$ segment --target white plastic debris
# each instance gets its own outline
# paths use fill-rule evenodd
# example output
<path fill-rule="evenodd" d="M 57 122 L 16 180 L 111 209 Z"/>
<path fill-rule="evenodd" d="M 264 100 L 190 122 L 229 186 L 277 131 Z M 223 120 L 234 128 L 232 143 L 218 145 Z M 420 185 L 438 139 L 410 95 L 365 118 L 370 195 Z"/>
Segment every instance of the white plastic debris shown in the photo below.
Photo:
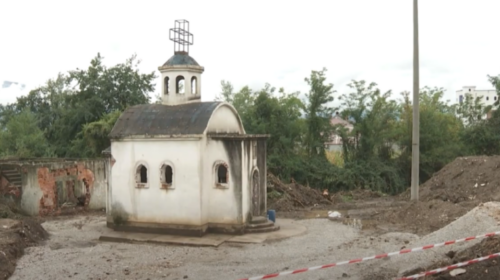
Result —
<path fill-rule="evenodd" d="M 457 268 L 459 269 L 455 269 L 450 272 L 450 274 L 452 277 L 462 274 L 466 272 L 466 270 L 461 268 Z"/>
<path fill-rule="evenodd" d="M 331 218 L 341 218 L 341 216 L 342 216 L 340 212 L 336 211 L 328 211 L 328 217 Z"/>
<path fill-rule="evenodd" d="M 474 188 L 477 188 L 478 184 L 476 183 L 474 186 Z"/>

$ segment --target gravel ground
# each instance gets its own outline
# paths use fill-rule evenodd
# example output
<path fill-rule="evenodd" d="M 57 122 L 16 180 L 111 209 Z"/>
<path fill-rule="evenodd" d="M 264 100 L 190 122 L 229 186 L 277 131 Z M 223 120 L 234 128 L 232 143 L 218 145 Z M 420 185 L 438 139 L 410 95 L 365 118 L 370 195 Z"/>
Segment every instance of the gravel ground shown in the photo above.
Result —
<path fill-rule="evenodd" d="M 269 273 L 338 261 L 361 256 L 366 253 L 373 252 L 371 248 L 356 250 L 352 250 L 341 245 L 362 235 L 358 229 L 324 219 L 301 220 L 297 222 L 307 227 L 308 231 L 305 235 L 263 244 L 244 244 L 226 243 L 217 248 L 205 247 L 200 248 L 175 246 L 139 244 L 105 243 L 97 240 L 105 225 L 104 217 L 90 216 L 44 222 L 43 226 L 51 235 L 50 240 L 43 246 L 27 248 L 26 253 L 20 260 L 16 270 L 11 279 L 40 279 L 41 274 L 43 279 L 208 279 L 237 279 Z M 340 277 L 344 274 L 355 276 L 353 268 L 345 266 L 285 277 L 289 279 L 330 279 Z"/>
<path fill-rule="evenodd" d="M 262 244 L 244 244 L 226 243 L 216 248 L 203 248 L 160 245 L 140 244 L 105 243 L 97 240 L 105 226 L 105 218 L 100 216 L 75 217 L 45 222 L 43 226 L 51 234 L 51 238 L 42 246 L 27 248 L 26 253 L 20 260 L 14 274 L 10 279 L 193 279 L 236 279 L 324 264 L 399 250 L 403 247 L 410 248 L 416 245 L 425 245 L 429 242 L 445 241 L 451 238 L 465 237 L 498 227 L 495 218 L 485 212 L 499 213 L 500 205 L 495 205 L 474 210 L 443 229 L 421 238 L 414 234 L 393 232 L 375 236 L 351 226 L 325 219 L 312 219 L 296 221 L 308 228 L 307 233 L 301 236 Z M 290 280 L 309 279 L 389 279 L 406 270 L 429 265 L 437 259 L 445 257 L 443 252 L 452 249 L 447 246 L 439 251 L 426 253 L 421 252 L 408 255 L 325 269 L 282 277 Z"/>

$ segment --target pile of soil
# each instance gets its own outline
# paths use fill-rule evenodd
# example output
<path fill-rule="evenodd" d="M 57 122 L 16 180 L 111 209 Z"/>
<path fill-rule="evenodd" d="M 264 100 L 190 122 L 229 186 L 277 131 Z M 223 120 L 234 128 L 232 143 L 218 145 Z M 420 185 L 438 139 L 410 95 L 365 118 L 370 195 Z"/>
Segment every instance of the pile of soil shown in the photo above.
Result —
<path fill-rule="evenodd" d="M 493 156 L 489 157 L 483 156 L 477 156 L 475 157 L 463 157 L 459 158 L 447 165 L 421 186 L 420 199 L 423 201 L 437 200 L 448 201 L 452 203 L 460 203 L 470 201 L 481 202 L 496 201 L 500 200 L 500 156 Z"/>
<path fill-rule="evenodd" d="M 477 205 L 461 205 L 448 202 L 444 202 L 439 200 L 428 201 L 412 202 L 408 201 L 404 203 L 396 201 L 386 207 L 377 209 L 372 219 L 382 224 L 385 223 L 389 223 L 403 230 L 420 235 L 425 235 L 437 230 L 447 225 L 465 214 Z"/>
<path fill-rule="evenodd" d="M 355 189 L 357 190 L 345 191 L 340 191 L 335 193 L 330 196 L 332 201 L 335 203 L 341 203 L 358 200 L 368 200 L 385 196 L 383 193 L 377 192 L 371 190 L 365 189 Z"/>
<path fill-rule="evenodd" d="M 39 244 L 39 242 L 48 238 L 48 234 L 37 220 L 17 214 L 7 205 L 0 203 L 0 214 L 2 215 L 0 219 L 0 280 L 8 279 L 15 269 L 17 259 L 21 257 L 26 247 Z"/>
<path fill-rule="evenodd" d="M 419 203 L 411 202 L 393 207 L 385 211 L 381 211 L 376 220 L 389 222 L 395 224 L 401 225 L 401 227 L 417 234 L 426 234 L 436 230 L 452 222 L 483 202 L 500 201 L 500 156 L 477 156 L 473 157 L 461 157 L 447 165 L 426 182 L 420 186 Z M 395 200 L 410 201 L 410 189 Z"/>
<path fill-rule="evenodd" d="M 449 271 L 443 272 L 432 276 L 432 279 L 441 280 L 455 279 L 460 280 L 496 280 L 500 279 L 500 258 L 497 257 L 470 265 L 462 267 L 466 272 L 455 276 L 451 276 Z M 486 256 L 500 252 L 500 237 L 496 236 L 481 241 L 481 242 L 466 250 L 458 252 L 450 251 L 445 255 L 450 259 L 443 262 L 437 263 L 426 269 L 427 271 L 459 263 Z M 407 276 L 413 274 L 420 273 L 421 271 L 410 272 Z"/>
<path fill-rule="evenodd" d="M 332 201 L 329 200 L 329 196 L 324 196 L 323 193 L 316 189 L 301 185 L 293 181 L 288 184 L 281 182 L 277 177 L 270 173 L 268 173 L 267 180 L 268 193 L 267 198 L 268 209 L 273 209 L 277 211 L 290 211 L 312 207 L 317 207 L 323 205 L 332 205 Z"/>

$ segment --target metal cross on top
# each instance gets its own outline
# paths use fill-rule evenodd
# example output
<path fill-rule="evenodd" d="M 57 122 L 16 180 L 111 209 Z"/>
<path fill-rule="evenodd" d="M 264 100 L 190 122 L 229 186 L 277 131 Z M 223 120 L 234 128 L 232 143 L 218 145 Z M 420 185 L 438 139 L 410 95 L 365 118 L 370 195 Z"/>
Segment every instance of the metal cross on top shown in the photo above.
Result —
<path fill-rule="evenodd" d="M 174 42 L 174 52 L 182 52 L 189 53 L 189 45 L 193 45 L 193 35 L 189 31 L 189 21 L 185 20 L 175 20 L 174 28 L 171 28 L 169 34 L 170 40 Z"/>

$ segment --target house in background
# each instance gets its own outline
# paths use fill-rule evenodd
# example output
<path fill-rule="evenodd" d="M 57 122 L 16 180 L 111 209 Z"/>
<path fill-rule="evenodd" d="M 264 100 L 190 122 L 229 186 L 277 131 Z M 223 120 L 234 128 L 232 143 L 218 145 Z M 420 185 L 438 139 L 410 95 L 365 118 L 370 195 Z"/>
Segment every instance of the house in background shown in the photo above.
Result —
<path fill-rule="evenodd" d="M 328 151 L 342 151 L 342 140 L 340 136 L 334 133 L 330 136 L 330 141 L 325 143 L 325 149 Z M 353 124 L 350 122 L 341 118 L 338 112 L 337 112 L 335 116 L 331 118 L 330 122 L 332 126 L 339 125 L 341 125 L 345 127 L 351 132 L 353 128 Z"/>

